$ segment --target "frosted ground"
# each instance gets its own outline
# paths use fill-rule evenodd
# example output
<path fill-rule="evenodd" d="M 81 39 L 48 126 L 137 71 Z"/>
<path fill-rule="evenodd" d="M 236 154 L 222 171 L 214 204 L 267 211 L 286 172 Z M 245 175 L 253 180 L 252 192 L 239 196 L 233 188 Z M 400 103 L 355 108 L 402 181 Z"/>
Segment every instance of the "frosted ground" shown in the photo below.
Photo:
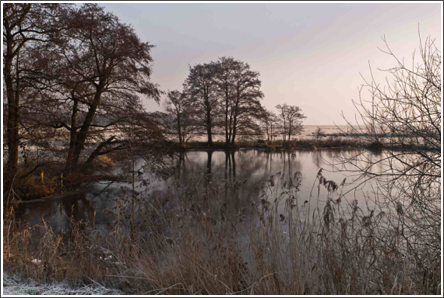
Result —
<path fill-rule="evenodd" d="M 17 275 L 4 272 L 3 277 L 3 295 L 121 295 L 124 293 L 117 290 L 106 288 L 98 284 L 73 288 L 64 282 L 52 283 L 40 283 L 28 278 L 23 278 Z"/>

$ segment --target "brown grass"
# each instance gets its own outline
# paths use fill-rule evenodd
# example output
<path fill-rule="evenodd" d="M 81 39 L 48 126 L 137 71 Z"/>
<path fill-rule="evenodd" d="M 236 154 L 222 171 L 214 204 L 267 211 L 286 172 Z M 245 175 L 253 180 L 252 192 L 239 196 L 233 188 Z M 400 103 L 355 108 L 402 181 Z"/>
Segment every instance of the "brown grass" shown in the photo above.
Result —
<path fill-rule="evenodd" d="M 422 268 L 414 256 L 415 252 L 408 249 L 399 232 L 392 227 L 397 215 L 392 211 L 370 213 L 361 209 L 353 202 L 340 201 L 341 185 L 326 179 L 319 171 L 315 186 L 326 188 L 328 192 L 327 200 L 324 206 L 312 209 L 310 202 L 302 204 L 297 200 L 300 175 L 286 178 L 280 173 L 270 177 L 259 201 L 255 203 L 256 212 L 248 231 L 241 230 L 237 224 L 244 217 L 234 212 L 225 212 L 226 204 L 220 185 L 215 185 L 200 194 L 194 184 L 184 189 L 178 189 L 175 196 L 159 198 L 155 196 L 139 202 L 135 237 L 130 237 L 129 226 L 125 219 L 124 207 L 115 211 L 116 227 L 111 233 L 96 231 L 93 218 L 90 222 L 71 222 L 71 232 L 67 234 L 55 233 L 46 222 L 30 228 L 14 218 L 14 208 L 9 209 L 4 218 L 4 268 L 40 280 L 69 280 L 73 285 L 95 283 L 122 290 L 130 294 L 162 294 L 166 295 L 185 294 L 254 294 L 258 295 L 279 294 L 295 295 L 310 294 L 358 295 L 365 294 L 438 294 L 441 290 L 440 260 L 435 260 L 435 267 Z M 230 188 L 230 197 L 235 198 L 241 185 L 236 184 Z M 319 198 L 306 198 L 313 201 Z"/>

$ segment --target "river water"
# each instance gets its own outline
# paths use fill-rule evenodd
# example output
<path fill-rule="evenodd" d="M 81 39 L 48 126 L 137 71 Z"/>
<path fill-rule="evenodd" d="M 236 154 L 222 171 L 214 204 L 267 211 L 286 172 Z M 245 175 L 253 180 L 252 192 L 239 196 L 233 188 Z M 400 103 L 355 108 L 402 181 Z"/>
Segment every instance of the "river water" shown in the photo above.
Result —
<path fill-rule="evenodd" d="M 192 151 L 181 153 L 171 165 L 171 175 L 166 178 L 158 178 L 151 173 L 143 170 L 143 159 L 136 164 L 135 189 L 138 193 L 136 208 L 154 199 L 161 200 L 173 210 L 174 201 L 189 200 L 186 205 L 190 208 L 198 207 L 201 201 L 221 199 L 224 203 L 214 204 L 213 209 L 229 206 L 225 214 L 241 213 L 245 222 L 251 221 L 257 208 L 257 203 L 263 199 L 273 203 L 291 183 L 296 197 L 295 202 L 307 208 L 323 208 L 329 195 L 335 200 L 341 195 L 343 200 L 349 202 L 356 200 L 365 214 L 375 207 L 365 198 L 371 198 L 375 189 L 375 182 L 367 181 L 349 166 L 344 170 L 342 159 L 361 154 L 370 162 L 381 158 L 381 153 L 357 150 L 316 149 L 318 150 L 296 150 L 292 152 L 268 152 L 257 150 L 240 150 L 235 152 L 215 151 Z M 70 220 L 87 221 L 97 229 L 105 231 L 114 229 L 117 201 L 122 206 L 131 199 L 133 193 L 130 174 L 128 183 L 111 183 L 103 181 L 86 190 L 84 194 L 67 196 L 62 199 L 43 202 L 20 204 L 18 214 L 32 225 L 40 223 L 44 220 L 57 231 L 69 231 Z M 335 182 L 339 187 L 333 195 L 323 187 L 318 187 L 318 175 L 320 168 L 324 177 Z M 284 203 L 279 208 L 279 212 L 285 213 Z M 210 210 L 213 202 L 209 202 Z M 191 192 L 190 196 L 184 195 Z M 345 178 L 345 184 L 341 185 Z"/>

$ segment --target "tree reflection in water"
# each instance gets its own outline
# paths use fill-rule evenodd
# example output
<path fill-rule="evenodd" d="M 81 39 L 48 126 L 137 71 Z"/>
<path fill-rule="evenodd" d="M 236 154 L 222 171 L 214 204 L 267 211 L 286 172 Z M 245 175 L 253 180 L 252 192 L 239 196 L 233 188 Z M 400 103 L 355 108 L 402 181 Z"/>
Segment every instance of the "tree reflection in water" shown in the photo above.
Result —
<path fill-rule="evenodd" d="M 237 151 L 194 151 L 178 153 L 173 165 L 174 173 L 166 180 L 155 179 L 150 173 L 142 173 L 136 185 L 140 200 L 138 206 L 140 210 L 149 209 L 150 199 L 165 200 L 165 208 L 173 209 L 185 200 L 188 207 L 197 206 L 206 212 L 216 220 L 226 220 L 241 221 L 246 225 L 252 222 L 256 211 L 256 205 L 260 198 L 261 190 L 272 175 L 281 172 L 287 178 L 292 177 L 299 172 L 303 175 L 298 195 L 301 204 L 309 198 L 312 185 L 320 168 L 325 168 L 324 174 L 330 179 L 339 183 L 347 176 L 347 181 L 353 180 L 352 173 L 334 171 L 335 161 L 341 156 L 352 155 L 359 151 L 323 150 L 307 150 L 271 153 L 257 150 L 241 150 Z M 115 222 L 116 203 L 117 199 L 123 200 L 125 196 L 125 190 L 129 186 L 124 183 L 115 183 L 109 188 L 97 184 L 94 192 L 89 192 L 85 197 L 65 198 L 62 202 L 52 202 L 51 204 L 29 205 L 22 209 L 26 211 L 31 222 L 40 222 L 41 216 L 55 228 L 69 229 L 69 217 L 77 221 L 95 219 L 95 226 L 104 229 L 112 229 Z M 363 186 L 363 191 L 371 191 L 371 184 Z M 319 202 L 326 201 L 321 192 Z M 345 188 L 344 192 L 353 187 L 352 183 Z M 376 153 L 368 152 L 370 158 Z"/>

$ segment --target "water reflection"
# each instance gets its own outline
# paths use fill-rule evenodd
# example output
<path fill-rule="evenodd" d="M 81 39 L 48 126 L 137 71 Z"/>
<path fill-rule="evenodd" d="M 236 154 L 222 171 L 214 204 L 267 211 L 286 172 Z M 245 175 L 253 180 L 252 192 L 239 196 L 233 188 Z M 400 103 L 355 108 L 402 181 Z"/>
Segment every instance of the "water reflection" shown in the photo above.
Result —
<path fill-rule="evenodd" d="M 46 202 L 22 203 L 17 210 L 16 216 L 24 219 L 31 225 L 41 224 L 43 220 L 55 229 L 65 232 L 70 231 L 70 221 L 79 222 L 83 221 L 87 225 L 91 224 L 94 219 L 94 213 L 95 209 L 87 198 L 85 193 L 76 194 L 74 195 L 67 195 L 62 198 Z"/>
<path fill-rule="evenodd" d="M 261 191 L 271 176 L 279 172 L 287 177 L 293 177 L 297 173 L 301 173 L 302 179 L 297 196 L 302 206 L 306 200 L 318 205 L 326 201 L 326 191 L 321 189 L 319 195 L 315 192 L 316 198 L 309 198 L 320 167 L 324 169 L 324 175 L 338 184 L 345 178 L 350 182 L 358 176 L 353 170 L 340 172 L 336 171 L 340 157 L 363 153 L 357 150 L 344 152 L 343 150 L 307 150 L 271 153 L 257 150 L 240 150 L 238 151 L 202 151 L 180 152 L 173 164 L 174 174 L 166 180 L 155 179 L 150 173 L 143 173 L 137 177 L 136 189 L 146 201 L 152 198 L 165 198 L 169 205 L 174 205 L 175 200 L 186 200 L 187 207 L 206 208 L 213 220 L 240 220 L 245 224 L 253 220 L 256 210 L 256 204 L 260 199 Z M 105 183 L 95 185 L 95 189 L 80 197 L 66 198 L 62 201 L 34 204 L 26 204 L 20 207 L 20 212 L 26 216 L 32 225 L 41 222 L 42 213 L 46 221 L 55 228 L 65 230 L 69 229 L 69 219 L 72 218 L 77 221 L 95 219 L 96 228 L 105 230 L 113 227 L 114 222 L 117 198 L 124 202 L 131 192 L 131 183 L 122 183 L 110 185 Z M 360 185 L 360 190 L 348 194 L 344 200 L 357 200 L 365 206 L 365 195 L 373 191 L 371 183 Z M 365 156 L 371 162 L 382 157 L 369 151 Z M 348 183 L 344 187 L 344 193 L 353 188 L 356 184 Z M 144 204 L 142 200 L 139 204 L 141 209 Z M 187 191 L 193 195 L 185 195 Z M 277 194 L 282 190 L 276 189 Z"/>

